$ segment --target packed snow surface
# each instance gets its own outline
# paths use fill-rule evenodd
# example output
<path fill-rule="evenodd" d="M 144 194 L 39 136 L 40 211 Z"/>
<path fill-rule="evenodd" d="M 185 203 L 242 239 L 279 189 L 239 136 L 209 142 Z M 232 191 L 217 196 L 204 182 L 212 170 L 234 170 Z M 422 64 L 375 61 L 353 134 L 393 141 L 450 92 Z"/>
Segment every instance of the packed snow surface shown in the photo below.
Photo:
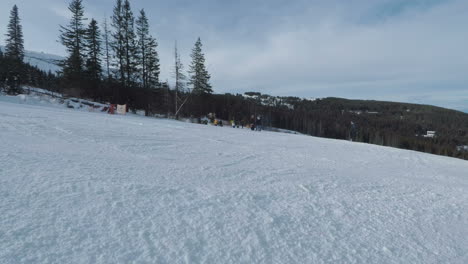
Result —
<path fill-rule="evenodd" d="M 377 146 L 296 135 L 198 125 L 174 121 L 134 116 L 118 116 L 52 107 L 5 102 L 0 100 L 0 263 L 468 263 L 468 162 L 461 160 Z"/>

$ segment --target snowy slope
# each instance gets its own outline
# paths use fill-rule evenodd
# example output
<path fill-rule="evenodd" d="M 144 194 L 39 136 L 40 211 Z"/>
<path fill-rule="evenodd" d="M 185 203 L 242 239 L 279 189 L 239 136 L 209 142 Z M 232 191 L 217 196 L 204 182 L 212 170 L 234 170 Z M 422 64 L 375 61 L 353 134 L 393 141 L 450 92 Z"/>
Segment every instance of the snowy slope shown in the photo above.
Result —
<path fill-rule="evenodd" d="M 383 147 L 295 135 L 206 126 L 134 116 L 117 116 L 49 107 L 0 102 L 0 263 L 468 263 L 468 162 L 461 160 Z"/>
<path fill-rule="evenodd" d="M 42 52 L 29 51 L 25 51 L 25 53 L 24 62 L 29 63 L 29 64 L 37 67 L 42 70 L 47 72 L 50 71 L 54 73 L 55 73 L 61 70 L 61 68 L 56 64 L 60 61 L 64 59 L 63 57 L 57 55 L 49 54 Z M 4 51 L 5 47 L 4 46 L 0 46 L 0 50 Z"/>
<path fill-rule="evenodd" d="M 58 66 L 59 61 L 63 60 L 64 58 L 60 56 L 45 53 L 41 52 L 26 51 L 24 61 L 29 64 L 37 67 L 42 70 L 47 72 L 50 71 L 54 73 L 55 73 L 61 70 L 61 66 Z"/>

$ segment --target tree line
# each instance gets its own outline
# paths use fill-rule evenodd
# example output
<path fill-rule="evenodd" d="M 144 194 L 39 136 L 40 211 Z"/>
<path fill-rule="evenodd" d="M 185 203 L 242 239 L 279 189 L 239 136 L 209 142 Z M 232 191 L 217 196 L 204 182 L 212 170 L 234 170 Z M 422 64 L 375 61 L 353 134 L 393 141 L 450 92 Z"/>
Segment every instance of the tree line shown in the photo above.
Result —
<path fill-rule="evenodd" d="M 210 82 L 211 77 L 206 68 L 201 39 L 197 39 L 191 53 L 191 63 L 187 72 L 184 72 L 184 66 L 181 61 L 177 46 L 174 47 L 174 62 L 173 73 L 176 80 L 175 90 L 171 91 L 168 83 L 159 81 L 160 67 L 158 49 L 158 43 L 155 37 L 150 34 L 150 24 L 144 8 L 140 10 L 135 18 L 129 0 L 116 0 L 109 24 L 107 18 L 103 21 L 102 26 L 92 17 L 88 24 L 82 0 L 72 0 L 68 6 L 71 16 L 69 24 L 59 26 L 59 41 L 66 48 L 67 56 L 60 64 L 62 70 L 54 76 L 54 87 L 60 87 L 60 92 L 73 96 L 84 97 L 96 100 L 129 105 L 133 109 L 145 109 L 148 114 L 163 110 L 167 104 L 174 104 L 171 110 L 179 112 L 180 105 L 184 105 L 187 97 L 194 97 L 190 100 L 206 98 L 213 92 Z M 3 69 L 0 69 L 3 90 L 11 94 L 20 93 L 22 84 L 34 84 L 38 83 L 29 83 L 25 75 L 27 66 L 23 63 L 24 55 L 24 41 L 17 5 L 12 8 L 7 34 L 5 54 L 0 53 Z M 45 73 L 51 80 L 53 73 Z M 170 97 L 173 102 L 166 102 Z"/>
<path fill-rule="evenodd" d="M 169 93 L 167 84 L 159 80 L 160 68 L 157 39 L 150 34 L 150 24 L 144 9 L 140 10 L 135 18 L 129 0 L 116 0 L 110 20 L 110 26 L 105 19 L 102 32 L 96 20 L 92 19 L 86 27 L 85 23 L 84 8 L 82 0 L 72 0 L 68 8 L 72 15 L 68 25 L 60 27 L 60 41 L 66 47 L 68 54 L 62 65 L 63 69 L 62 73 L 63 87 L 68 88 L 68 93 L 100 100 L 129 104 L 131 108 L 145 109 L 148 113 L 162 105 L 156 97 Z M 188 73 L 190 78 L 186 79 L 176 45 L 175 49 L 173 70 L 176 80 L 175 92 L 179 96 L 188 90 L 198 96 L 208 95 L 214 93 L 210 84 L 210 75 L 205 66 L 205 57 L 202 50 L 202 42 L 198 37 L 191 54 L 191 62 Z M 179 104 L 180 99 L 175 98 L 175 104 Z"/>

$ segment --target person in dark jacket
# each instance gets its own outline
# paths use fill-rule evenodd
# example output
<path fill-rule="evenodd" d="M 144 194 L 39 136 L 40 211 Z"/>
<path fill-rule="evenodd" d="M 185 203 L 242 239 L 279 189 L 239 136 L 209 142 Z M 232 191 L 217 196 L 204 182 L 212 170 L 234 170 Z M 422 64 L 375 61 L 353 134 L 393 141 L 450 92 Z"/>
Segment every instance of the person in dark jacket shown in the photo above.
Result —
<path fill-rule="evenodd" d="M 256 120 L 254 115 L 252 115 L 251 118 L 250 123 L 250 127 L 253 132 L 255 129 Z"/>

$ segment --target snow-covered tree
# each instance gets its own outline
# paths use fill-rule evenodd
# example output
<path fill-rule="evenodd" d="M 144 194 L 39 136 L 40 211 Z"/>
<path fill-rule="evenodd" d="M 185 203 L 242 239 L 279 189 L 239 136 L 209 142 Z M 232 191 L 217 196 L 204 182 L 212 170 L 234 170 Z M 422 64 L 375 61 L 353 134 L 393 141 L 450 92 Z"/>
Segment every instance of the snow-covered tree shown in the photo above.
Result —
<path fill-rule="evenodd" d="M 191 55 L 192 61 L 190 65 L 189 70 L 190 78 L 189 83 L 193 88 L 193 92 L 200 95 L 213 93 L 213 91 L 209 81 L 211 77 L 206 68 L 205 63 L 205 59 L 204 55 L 202 51 L 202 45 L 201 40 L 202 39 L 198 38 L 197 42 L 196 42 Z"/>
<path fill-rule="evenodd" d="M 183 92 L 186 84 L 187 77 L 184 73 L 184 66 L 182 62 L 181 61 L 180 55 L 178 51 L 177 43 L 176 41 L 174 48 L 174 63 L 173 74 L 175 81 L 175 90 L 178 92 Z"/>
<path fill-rule="evenodd" d="M 181 61 L 179 52 L 178 51 L 177 43 L 176 41 L 174 48 L 174 63 L 173 74 L 175 81 L 175 108 L 176 118 L 178 117 L 179 107 L 180 100 L 179 97 L 180 92 L 183 92 L 185 87 L 185 82 L 187 78 L 183 72 L 184 68 L 184 67 Z"/>
<path fill-rule="evenodd" d="M 60 26 L 60 41 L 67 48 L 68 55 L 63 64 L 63 74 L 65 79 L 74 82 L 78 81 L 82 78 L 82 74 L 84 70 L 85 47 L 84 46 L 86 31 L 84 24 L 85 19 L 84 16 L 84 8 L 81 0 L 72 0 L 67 9 L 73 14 L 68 26 Z"/>

